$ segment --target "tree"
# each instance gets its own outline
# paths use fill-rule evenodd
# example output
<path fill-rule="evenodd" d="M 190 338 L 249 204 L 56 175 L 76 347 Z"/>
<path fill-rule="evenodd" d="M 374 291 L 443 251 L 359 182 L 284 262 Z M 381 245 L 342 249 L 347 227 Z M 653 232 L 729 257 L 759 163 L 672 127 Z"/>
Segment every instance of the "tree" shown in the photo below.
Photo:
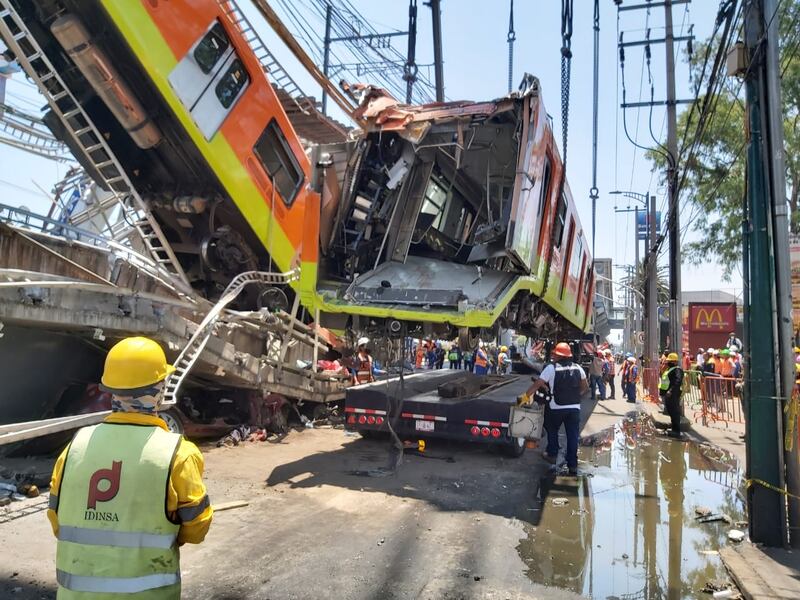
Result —
<path fill-rule="evenodd" d="M 647 273 L 643 259 L 637 266 L 634 273 L 621 278 L 620 283 L 637 291 L 646 297 L 646 287 Z M 656 275 L 657 286 L 657 305 L 667 305 L 669 302 L 669 289 L 667 267 L 662 266 L 658 268 Z"/>
<path fill-rule="evenodd" d="M 685 178 L 681 192 L 681 217 L 682 237 L 689 230 L 698 233 L 697 239 L 683 245 L 683 257 L 690 264 L 701 265 L 713 260 L 723 266 L 723 277 L 728 280 L 732 272 L 740 266 L 742 253 L 742 211 L 745 188 L 746 138 L 744 88 L 740 79 L 726 77 L 718 97 L 708 101 L 715 109 L 709 115 L 705 130 L 691 155 L 689 149 L 698 132 L 698 117 L 705 95 L 698 95 L 698 106 L 683 111 L 678 118 L 679 141 L 683 138 L 679 168 L 679 179 Z M 782 96 L 784 123 L 787 194 L 793 232 L 800 232 L 800 212 L 797 207 L 800 196 L 800 50 L 800 0 L 788 0 L 780 3 L 780 61 L 782 73 Z M 710 57 L 705 80 L 697 82 L 700 90 L 705 91 L 719 40 L 709 40 L 705 45 L 701 45 L 688 61 L 694 72 L 699 74 L 710 44 Z M 662 173 L 666 173 L 666 160 L 659 152 L 650 152 L 649 156 Z M 721 77 L 725 77 L 724 68 Z"/>

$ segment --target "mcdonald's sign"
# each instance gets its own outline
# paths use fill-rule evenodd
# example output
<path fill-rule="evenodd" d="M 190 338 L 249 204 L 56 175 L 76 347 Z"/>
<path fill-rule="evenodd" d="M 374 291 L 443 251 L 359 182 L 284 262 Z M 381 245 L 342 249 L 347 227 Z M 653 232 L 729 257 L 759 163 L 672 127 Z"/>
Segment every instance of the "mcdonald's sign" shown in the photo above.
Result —
<path fill-rule="evenodd" d="M 731 303 L 713 304 L 699 304 L 691 303 L 689 307 L 689 326 L 691 331 L 698 332 L 702 332 L 727 333 L 736 329 L 736 305 Z"/>

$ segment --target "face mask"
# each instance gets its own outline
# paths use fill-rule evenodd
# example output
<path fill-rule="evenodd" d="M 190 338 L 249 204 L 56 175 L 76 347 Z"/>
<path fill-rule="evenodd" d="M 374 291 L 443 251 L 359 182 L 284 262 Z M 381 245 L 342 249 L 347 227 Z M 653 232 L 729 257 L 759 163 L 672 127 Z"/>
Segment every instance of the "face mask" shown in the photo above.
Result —
<path fill-rule="evenodd" d="M 115 412 L 132 412 L 148 414 L 155 414 L 160 408 L 164 398 L 164 381 L 159 383 L 143 391 L 139 394 L 135 396 L 112 395 L 112 410 Z"/>

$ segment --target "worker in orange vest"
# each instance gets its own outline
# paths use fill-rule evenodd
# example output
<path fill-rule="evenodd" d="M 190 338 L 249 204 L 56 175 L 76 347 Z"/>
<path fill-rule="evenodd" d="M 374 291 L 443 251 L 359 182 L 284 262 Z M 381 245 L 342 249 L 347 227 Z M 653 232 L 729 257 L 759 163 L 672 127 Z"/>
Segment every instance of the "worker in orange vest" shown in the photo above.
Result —
<path fill-rule="evenodd" d="M 483 341 L 481 340 L 475 353 L 474 358 L 474 372 L 478 375 L 487 375 L 489 365 L 488 356 L 485 350 Z"/>
<path fill-rule="evenodd" d="M 373 360 L 367 351 L 366 345 L 371 341 L 367 337 L 363 337 L 358 340 L 357 348 L 358 349 L 355 361 L 355 379 L 354 383 L 359 384 L 369 383 L 374 381 L 373 368 Z"/>

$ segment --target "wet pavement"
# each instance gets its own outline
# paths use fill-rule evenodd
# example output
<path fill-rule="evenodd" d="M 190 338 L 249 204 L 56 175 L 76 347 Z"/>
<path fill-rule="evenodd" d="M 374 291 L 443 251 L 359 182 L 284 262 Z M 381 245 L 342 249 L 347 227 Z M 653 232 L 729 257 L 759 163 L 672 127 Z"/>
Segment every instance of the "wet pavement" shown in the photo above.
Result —
<path fill-rule="evenodd" d="M 590 437 L 580 451 L 582 477 L 577 478 L 550 474 L 541 479 L 539 499 L 523 518 L 528 536 L 517 546 L 532 581 L 572 591 L 596 599 L 672 600 L 711 597 L 702 591 L 709 583 L 725 588 L 731 584 L 717 551 L 728 543 L 727 532 L 737 525 L 746 530 L 740 468 L 734 458 L 713 446 L 671 439 L 655 431 L 647 418 L 629 417 L 616 427 Z M 700 522 L 696 511 L 699 507 L 714 518 L 723 515 L 726 520 Z"/>

